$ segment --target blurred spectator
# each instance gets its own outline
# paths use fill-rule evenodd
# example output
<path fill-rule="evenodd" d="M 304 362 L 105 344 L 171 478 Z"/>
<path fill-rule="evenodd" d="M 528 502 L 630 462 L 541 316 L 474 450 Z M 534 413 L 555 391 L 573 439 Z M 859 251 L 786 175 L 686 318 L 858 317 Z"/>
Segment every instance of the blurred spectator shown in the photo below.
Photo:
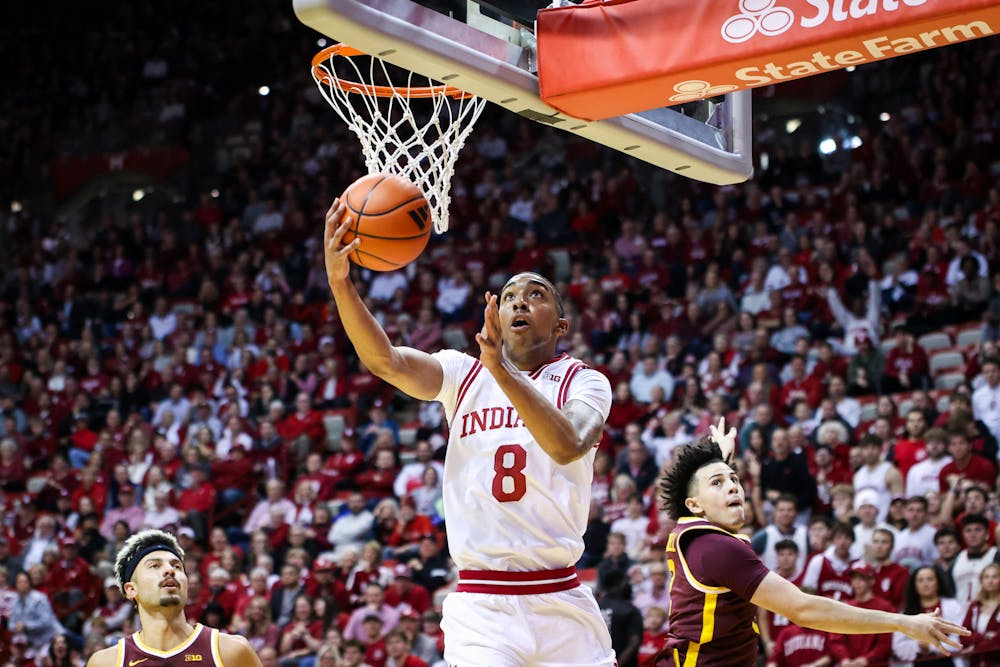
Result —
<path fill-rule="evenodd" d="M 633 371 L 629 385 L 633 398 L 640 403 L 652 403 L 652 387 L 660 387 L 666 397 L 673 396 L 674 386 L 674 380 L 671 374 L 661 367 L 656 355 L 645 355 Z"/>
<path fill-rule="evenodd" d="M 448 558 L 441 552 L 436 536 L 429 534 L 421 536 L 417 557 L 408 562 L 412 572 L 414 582 L 419 584 L 433 594 L 447 584 L 451 580 L 451 575 Z"/>
<path fill-rule="evenodd" d="M 962 624 L 973 632 L 969 636 L 960 638 L 965 649 L 963 653 L 970 654 L 969 663 L 972 667 L 986 667 L 1000 660 L 1000 642 L 997 638 L 997 631 L 1000 627 L 1000 621 L 997 617 L 996 613 L 1000 604 L 1000 565 L 992 562 L 984 567 L 979 576 L 979 592 L 969 605 Z"/>
<path fill-rule="evenodd" d="M 895 544 L 891 559 L 913 572 L 919 566 L 932 564 L 937 558 L 936 547 L 934 543 L 935 528 L 927 522 L 928 516 L 928 503 L 926 498 L 921 496 L 906 498 L 905 509 L 906 527 L 898 532 L 895 539 Z"/>
<path fill-rule="evenodd" d="M 244 523 L 243 530 L 247 535 L 253 534 L 258 529 L 266 525 L 272 508 L 277 507 L 282 511 L 286 523 L 291 523 L 294 519 L 296 509 L 294 503 L 284 497 L 285 485 L 281 480 L 273 479 L 267 482 L 265 486 L 265 497 L 256 504 Z"/>
<path fill-rule="evenodd" d="M 868 635 L 847 635 L 831 634 L 829 648 L 832 657 L 841 665 L 870 664 L 882 664 L 888 662 L 892 652 L 892 633 L 880 633 Z M 874 572 L 871 567 L 862 562 L 855 562 L 850 569 L 850 581 L 853 592 L 852 599 L 847 603 L 859 608 L 895 612 L 889 603 L 873 594 Z"/>
<path fill-rule="evenodd" d="M 394 608 L 385 602 L 385 592 L 381 584 L 371 581 L 365 586 L 362 604 L 352 612 L 344 630 L 344 636 L 345 640 L 357 639 L 364 640 L 362 624 L 369 615 L 374 615 L 382 622 L 382 628 L 386 631 L 394 629 L 399 621 L 399 612 Z"/>
<path fill-rule="evenodd" d="M 329 533 L 328 538 L 329 543 L 334 546 L 334 558 L 338 557 L 347 548 L 360 549 L 369 535 L 374 523 L 374 516 L 365 506 L 365 497 L 360 493 L 354 492 L 348 498 L 346 511 L 335 519 Z"/>
<path fill-rule="evenodd" d="M 15 596 L 7 622 L 8 627 L 14 636 L 22 635 L 26 638 L 27 650 L 40 655 L 56 635 L 67 633 L 54 613 L 48 598 L 44 593 L 34 589 L 27 573 L 22 571 L 15 575 Z"/>
<path fill-rule="evenodd" d="M 922 566 L 912 571 L 904 599 L 903 613 L 910 615 L 925 613 L 938 613 L 944 618 L 959 624 L 963 615 L 964 607 L 951 597 L 944 585 L 940 571 L 933 566 Z M 918 660 L 932 664 L 935 659 L 944 659 L 941 653 L 935 648 L 911 639 L 900 633 L 893 633 L 892 638 L 892 649 L 895 656 L 902 660 Z"/>
<path fill-rule="evenodd" d="M 961 529 L 962 542 L 965 548 L 960 551 L 950 569 L 955 588 L 955 597 L 961 605 L 967 605 L 978 596 L 979 590 L 980 574 L 987 565 L 996 561 L 998 547 L 989 545 L 989 520 L 983 514 L 966 514 L 961 521 Z"/>
<path fill-rule="evenodd" d="M 995 439 L 1000 440 L 1000 359 L 992 357 L 983 361 L 981 368 L 983 383 L 973 392 L 972 399 L 973 414 L 976 419 L 982 421 L 987 427 Z"/>

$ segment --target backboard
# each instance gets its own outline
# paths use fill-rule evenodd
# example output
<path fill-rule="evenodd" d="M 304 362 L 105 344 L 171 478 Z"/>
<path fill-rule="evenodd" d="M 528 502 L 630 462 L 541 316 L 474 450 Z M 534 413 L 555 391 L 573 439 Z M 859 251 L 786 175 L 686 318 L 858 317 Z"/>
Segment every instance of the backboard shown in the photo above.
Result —
<path fill-rule="evenodd" d="M 479 96 L 523 117 L 561 129 L 694 179 L 720 185 L 745 181 L 752 175 L 750 91 L 741 91 L 701 104 L 694 114 L 667 107 L 596 121 L 587 121 L 568 116 L 547 105 L 539 96 L 533 27 L 519 24 L 541 3 L 530 0 L 467 0 L 448 15 L 440 10 L 455 9 L 455 0 L 425 0 L 422 5 L 410 0 L 293 0 L 295 12 L 304 24 L 333 39 L 396 65 Z"/>

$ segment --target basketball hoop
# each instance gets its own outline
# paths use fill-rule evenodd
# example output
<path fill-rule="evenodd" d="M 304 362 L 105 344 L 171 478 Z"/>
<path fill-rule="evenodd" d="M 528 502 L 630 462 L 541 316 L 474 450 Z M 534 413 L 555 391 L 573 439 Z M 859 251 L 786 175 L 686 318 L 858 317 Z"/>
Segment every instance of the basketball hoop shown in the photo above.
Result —
<path fill-rule="evenodd" d="M 337 44 L 318 52 L 312 61 L 312 74 L 322 95 L 360 140 L 368 173 L 395 173 L 412 181 L 423 193 L 429 205 L 435 230 L 440 234 L 448 229 L 449 191 L 457 158 L 487 101 L 453 87 L 439 84 L 428 78 L 426 86 L 413 86 L 414 81 L 421 82 L 425 79 L 411 71 L 405 75 L 405 84 L 395 84 L 386 61 L 372 55 L 365 73 L 354 58 L 368 55 L 343 44 Z M 352 71 L 348 80 L 337 73 L 337 64 L 349 63 Z M 420 106 L 420 119 L 414 112 L 410 100 L 428 100 Z M 396 73 L 397 81 L 404 75 Z"/>

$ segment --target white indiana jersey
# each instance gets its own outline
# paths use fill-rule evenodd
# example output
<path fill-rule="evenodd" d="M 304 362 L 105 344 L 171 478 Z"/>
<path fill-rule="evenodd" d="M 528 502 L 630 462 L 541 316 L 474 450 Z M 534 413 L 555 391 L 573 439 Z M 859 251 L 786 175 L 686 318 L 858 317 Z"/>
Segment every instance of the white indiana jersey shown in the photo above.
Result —
<path fill-rule="evenodd" d="M 558 465 L 537 443 L 493 377 L 476 358 L 450 349 L 433 354 L 443 368 L 443 384 L 435 399 L 443 404 L 450 428 L 443 483 L 443 497 L 450 554 L 460 570 L 526 571 L 556 569 L 574 565 L 581 556 L 589 509 L 595 450 L 567 465 Z M 537 391 L 560 410 L 570 400 L 580 400 L 607 418 L 612 398 L 609 381 L 603 375 L 564 353 L 533 371 L 521 371 Z"/>

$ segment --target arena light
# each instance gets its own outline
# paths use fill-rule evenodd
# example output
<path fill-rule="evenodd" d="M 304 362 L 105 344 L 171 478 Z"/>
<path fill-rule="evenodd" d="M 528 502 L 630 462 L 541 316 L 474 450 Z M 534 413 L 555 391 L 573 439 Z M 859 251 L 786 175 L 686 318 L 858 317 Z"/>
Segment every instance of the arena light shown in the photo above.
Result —
<path fill-rule="evenodd" d="M 136 189 L 132 194 L 132 198 L 134 202 L 138 202 L 142 200 L 146 194 L 143 189 Z"/>
<path fill-rule="evenodd" d="M 22 211 L 23 207 L 21 202 L 17 200 L 13 200 L 10 205 L 10 209 L 12 213 L 18 213 Z"/>
<path fill-rule="evenodd" d="M 266 85 L 263 85 L 259 87 L 258 92 L 260 96 L 268 96 L 270 92 L 270 88 Z"/>
<path fill-rule="evenodd" d="M 317 41 L 317 46 L 321 48 L 322 48 L 326 47 L 328 42 L 325 38 L 319 38 Z"/>
<path fill-rule="evenodd" d="M 785 128 L 787 134 L 793 134 L 801 125 L 803 121 L 799 118 L 793 118 L 786 121 Z"/>
<path fill-rule="evenodd" d="M 832 138 L 827 137 L 820 142 L 819 147 L 819 152 L 824 155 L 829 155 L 835 152 L 837 147 L 836 141 Z"/>
<path fill-rule="evenodd" d="M 769 154 L 766 152 L 761 152 L 759 159 L 760 166 L 763 171 L 767 171 L 769 167 Z"/>
<path fill-rule="evenodd" d="M 212 189 L 209 195 L 213 198 L 217 198 L 221 195 L 218 189 Z"/>
<path fill-rule="evenodd" d="M 846 72 L 851 73 L 853 73 L 856 69 L 856 67 L 854 66 L 849 66 L 846 68 Z"/>
<path fill-rule="evenodd" d="M 842 144 L 842 148 L 846 150 L 852 150 L 860 147 L 863 143 L 860 137 L 856 135 L 844 138 Z"/>
<path fill-rule="evenodd" d="M 879 117 L 879 118 L 882 122 L 886 122 L 890 120 L 891 116 L 888 112 L 882 112 Z"/>

